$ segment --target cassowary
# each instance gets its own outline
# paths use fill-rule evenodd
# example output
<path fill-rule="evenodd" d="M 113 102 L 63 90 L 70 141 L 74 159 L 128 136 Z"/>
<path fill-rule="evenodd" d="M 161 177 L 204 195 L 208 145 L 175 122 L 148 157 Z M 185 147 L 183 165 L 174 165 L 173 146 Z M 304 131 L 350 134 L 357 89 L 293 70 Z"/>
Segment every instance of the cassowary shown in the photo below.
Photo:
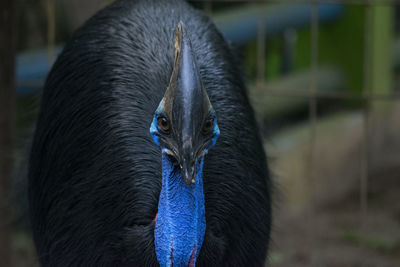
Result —
<path fill-rule="evenodd" d="M 266 159 L 259 133 L 237 62 L 228 44 L 209 19 L 184 1 L 176 0 L 143 1 L 119 0 L 102 10 L 77 30 L 56 61 L 47 79 L 44 89 L 30 157 L 29 172 L 29 198 L 31 223 L 39 261 L 44 266 L 263 266 L 266 257 L 270 228 L 270 185 Z"/>

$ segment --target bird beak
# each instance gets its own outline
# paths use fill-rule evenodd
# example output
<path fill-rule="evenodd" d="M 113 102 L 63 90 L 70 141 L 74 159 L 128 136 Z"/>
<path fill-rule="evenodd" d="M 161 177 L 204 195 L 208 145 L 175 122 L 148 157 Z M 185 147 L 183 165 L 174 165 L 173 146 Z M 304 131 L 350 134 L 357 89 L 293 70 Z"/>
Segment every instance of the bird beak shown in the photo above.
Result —
<path fill-rule="evenodd" d="M 195 184 L 198 159 L 195 152 L 196 152 L 199 133 L 201 131 L 204 118 L 208 114 L 211 104 L 206 91 L 202 83 L 201 78 L 194 51 L 188 33 L 181 22 L 175 30 L 175 55 L 174 66 L 169 85 L 163 99 L 163 107 L 165 112 L 170 116 L 177 148 L 179 154 L 177 159 L 181 167 L 182 177 L 187 185 Z"/>
<path fill-rule="evenodd" d="M 195 183 L 196 181 L 196 168 L 197 170 L 196 161 L 194 160 L 184 158 L 182 165 L 181 171 L 182 177 L 185 183 L 185 184 L 190 185 Z"/>

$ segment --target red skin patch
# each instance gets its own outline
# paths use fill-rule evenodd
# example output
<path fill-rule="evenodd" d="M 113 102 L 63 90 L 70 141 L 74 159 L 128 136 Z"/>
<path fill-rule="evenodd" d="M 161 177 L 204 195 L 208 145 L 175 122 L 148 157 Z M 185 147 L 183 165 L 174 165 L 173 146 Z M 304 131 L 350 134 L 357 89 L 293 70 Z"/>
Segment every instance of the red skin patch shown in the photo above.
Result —
<path fill-rule="evenodd" d="M 195 244 L 194 246 L 189 260 L 188 267 L 195 267 L 195 260 L 197 247 Z M 174 266 L 173 259 L 173 253 L 174 249 L 172 248 L 171 247 L 170 257 L 171 263 L 170 267 L 172 267 Z M 153 220 L 153 223 L 155 223 L 157 219 L 158 215 L 158 212 Z"/>
<path fill-rule="evenodd" d="M 174 263 L 173 262 L 173 253 L 174 249 L 172 248 L 171 247 L 170 257 L 171 263 L 170 267 L 173 267 Z"/>
<path fill-rule="evenodd" d="M 198 246 L 194 245 L 189 261 L 188 266 L 191 267 L 195 267 L 195 260 L 197 247 Z"/>

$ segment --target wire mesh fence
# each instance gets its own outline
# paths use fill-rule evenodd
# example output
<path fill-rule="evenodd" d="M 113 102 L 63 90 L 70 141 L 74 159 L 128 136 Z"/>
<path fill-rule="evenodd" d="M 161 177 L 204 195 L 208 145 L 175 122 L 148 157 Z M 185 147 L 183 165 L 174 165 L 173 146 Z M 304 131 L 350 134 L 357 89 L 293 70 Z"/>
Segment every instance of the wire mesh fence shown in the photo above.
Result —
<path fill-rule="evenodd" d="M 265 23 L 262 22 L 262 16 L 258 25 L 257 46 L 257 84 L 264 92 L 273 96 L 281 96 L 291 98 L 308 98 L 309 105 L 310 139 L 314 141 L 316 133 L 317 110 L 316 99 L 357 99 L 363 102 L 365 126 L 364 132 L 365 136 L 361 155 L 364 170 L 361 179 L 360 189 L 362 197 L 360 204 L 361 209 L 365 211 L 367 204 L 366 197 L 367 187 L 368 165 L 367 155 L 369 139 L 368 132 L 368 116 L 372 101 L 398 101 L 400 98 L 400 93 L 392 91 L 387 93 L 377 93 L 371 90 L 370 80 L 371 72 L 370 48 L 371 46 L 371 23 L 372 17 L 371 10 L 371 6 L 378 5 L 399 5 L 400 1 L 390 0 L 316 0 L 312 1 L 290 0 L 276 1 L 278 0 L 249 0 L 245 1 L 241 0 L 223 0 L 203 1 L 199 0 L 193 2 L 204 2 L 206 11 L 210 13 L 211 3 L 221 2 L 226 3 L 237 2 L 246 3 L 283 4 L 310 3 L 314 5 L 311 16 L 311 60 L 312 79 L 309 85 L 309 90 L 288 90 L 276 89 L 269 87 L 264 87 L 265 51 Z M 317 75 L 318 67 L 318 44 L 319 22 L 318 5 L 323 3 L 334 4 L 357 5 L 361 5 L 365 6 L 365 17 L 364 26 L 365 36 L 364 43 L 363 88 L 358 92 L 344 92 L 326 91 L 322 92 L 318 90 L 318 80 Z M 310 146 L 310 151 L 313 151 L 313 144 L 311 141 Z M 312 155 L 309 160 L 312 162 Z"/>

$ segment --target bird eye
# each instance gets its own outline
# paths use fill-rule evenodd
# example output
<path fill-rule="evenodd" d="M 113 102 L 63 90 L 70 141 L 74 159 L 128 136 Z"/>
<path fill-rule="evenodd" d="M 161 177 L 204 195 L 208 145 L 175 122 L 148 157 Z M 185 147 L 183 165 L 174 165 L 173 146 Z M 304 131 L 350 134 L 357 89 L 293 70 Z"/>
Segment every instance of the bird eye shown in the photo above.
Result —
<path fill-rule="evenodd" d="M 163 131 L 168 132 L 170 128 L 170 124 L 167 118 L 163 117 L 159 117 L 157 121 L 158 125 L 159 128 Z"/>
<path fill-rule="evenodd" d="M 212 129 L 214 121 L 212 120 L 214 119 L 207 119 L 204 124 L 203 127 L 203 132 L 206 133 L 207 133 Z"/>

